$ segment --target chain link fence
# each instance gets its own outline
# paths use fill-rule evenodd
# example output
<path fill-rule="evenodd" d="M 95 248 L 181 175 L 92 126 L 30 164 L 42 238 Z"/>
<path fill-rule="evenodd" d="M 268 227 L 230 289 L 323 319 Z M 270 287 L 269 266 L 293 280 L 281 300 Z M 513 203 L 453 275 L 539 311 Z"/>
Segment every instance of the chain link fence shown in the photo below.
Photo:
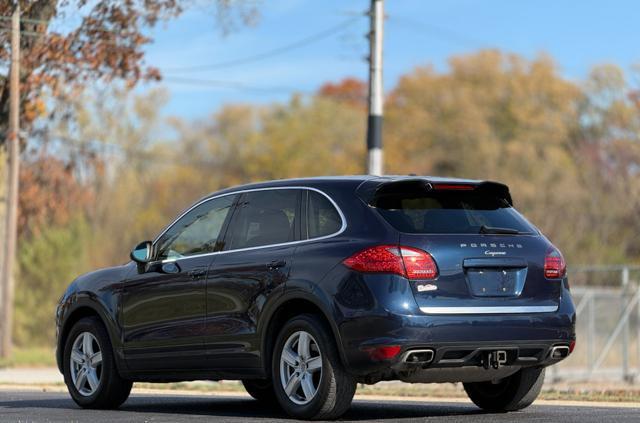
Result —
<path fill-rule="evenodd" d="M 640 266 L 583 266 L 569 269 L 569 279 L 574 302 L 577 310 L 577 319 L 576 330 L 577 340 L 575 350 L 571 356 L 559 364 L 548 369 L 549 379 L 554 382 L 567 381 L 624 381 L 631 384 L 640 384 Z"/>

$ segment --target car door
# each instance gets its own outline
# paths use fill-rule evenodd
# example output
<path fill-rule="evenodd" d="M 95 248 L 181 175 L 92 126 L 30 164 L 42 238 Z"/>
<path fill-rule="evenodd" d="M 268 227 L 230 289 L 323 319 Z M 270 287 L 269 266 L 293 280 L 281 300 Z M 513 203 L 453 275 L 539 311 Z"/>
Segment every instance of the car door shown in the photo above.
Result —
<path fill-rule="evenodd" d="M 299 239 L 300 227 L 300 189 L 271 189 L 247 192 L 241 196 L 226 233 L 223 251 L 217 255 L 209 270 L 207 285 L 207 315 L 206 319 L 207 343 L 210 360 L 213 368 L 235 369 L 257 368 L 260 364 L 259 359 L 260 341 L 257 336 L 257 321 L 267 297 L 282 292 L 291 267 L 295 249 L 293 242 Z"/>
<path fill-rule="evenodd" d="M 234 204 L 236 195 L 228 195 L 201 202 L 184 214 L 157 238 L 153 247 L 154 261 L 142 267 L 123 284 L 122 318 L 123 316 L 125 359 L 130 370 L 191 369 L 205 367 L 206 351 L 204 347 L 206 304 L 206 282 L 207 270 L 213 258 L 213 254 L 221 248 L 220 240 Z"/>

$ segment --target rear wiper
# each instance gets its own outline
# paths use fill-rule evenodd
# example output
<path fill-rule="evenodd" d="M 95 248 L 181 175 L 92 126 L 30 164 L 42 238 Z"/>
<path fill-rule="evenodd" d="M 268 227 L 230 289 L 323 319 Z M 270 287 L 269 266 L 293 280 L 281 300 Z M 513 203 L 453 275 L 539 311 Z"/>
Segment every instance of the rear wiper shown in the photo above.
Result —
<path fill-rule="evenodd" d="M 479 233 L 482 234 L 503 234 L 516 235 L 521 234 L 521 232 L 515 229 L 510 228 L 490 227 L 485 225 L 481 225 Z"/>

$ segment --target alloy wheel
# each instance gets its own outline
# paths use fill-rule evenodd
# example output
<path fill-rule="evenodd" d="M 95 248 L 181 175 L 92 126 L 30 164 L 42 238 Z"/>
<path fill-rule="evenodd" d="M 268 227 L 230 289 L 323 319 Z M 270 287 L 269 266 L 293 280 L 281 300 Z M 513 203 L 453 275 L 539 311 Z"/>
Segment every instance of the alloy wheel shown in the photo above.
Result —
<path fill-rule="evenodd" d="M 305 331 L 297 331 L 290 336 L 285 343 L 280 356 L 280 380 L 285 393 L 292 402 L 299 405 L 304 405 L 309 403 L 315 396 L 318 390 L 322 377 L 322 355 L 318 344 L 312 335 Z"/>
<path fill-rule="evenodd" d="M 102 374 L 102 354 L 99 343 L 94 335 L 89 332 L 82 332 L 75 338 L 70 355 L 70 370 L 72 382 L 78 392 L 84 396 L 90 396 L 94 394 L 99 387 Z"/>

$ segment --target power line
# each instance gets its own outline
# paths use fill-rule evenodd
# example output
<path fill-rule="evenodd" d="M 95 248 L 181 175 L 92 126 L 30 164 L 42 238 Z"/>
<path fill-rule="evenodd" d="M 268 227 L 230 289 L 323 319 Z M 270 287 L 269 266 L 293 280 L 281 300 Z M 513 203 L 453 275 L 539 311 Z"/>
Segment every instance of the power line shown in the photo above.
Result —
<path fill-rule="evenodd" d="M 491 47 L 490 44 L 472 37 L 457 32 L 446 28 L 416 20 L 410 17 L 398 16 L 388 16 L 389 23 L 401 24 L 404 26 L 410 26 L 424 33 L 434 37 L 468 47 L 477 48 L 482 48 Z"/>
<path fill-rule="evenodd" d="M 227 68 L 237 66 L 262 60 L 279 55 L 283 54 L 289 51 L 301 48 L 327 38 L 346 28 L 354 23 L 362 17 L 358 15 L 329 28 L 301 39 L 292 43 L 256 54 L 236 59 L 203 65 L 165 68 L 164 70 L 171 72 L 195 72 L 207 70 Z M 25 30 L 21 30 L 20 34 L 29 37 L 45 37 L 52 34 L 45 32 L 38 32 Z M 51 21 L 34 19 L 23 19 L 21 20 L 47 25 Z M 122 35 L 121 31 L 102 29 L 95 30 L 116 35 Z M 102 41 L 105 43 L 115 45 L 120 45 L 117 41 Z M 4 27 L 0 25 L 0 32 L 10 31 L 10 28 Z M 212 81 L 208 81 L 201 85 L 213 85 Z M 0 16 L 0 21 L 8 19 L 6 16 Z M 193 81 L 188 82 L 186 81 L 176 81 L 174 82 L 193 83 Z M 256 87 L 255 90 L 264 90 Z"/>
<path fill-rule="evenodd" d="M 60 32 L 50 28 L 50 23 L 58 21 L 55 19 L 46 20 L 38 19 L 33 19 L 21 17 L 21 22 L 24 22 L 39 25 L 43 25 L 47 27 L 44 32 L 25 30 L 20 29 L 20 34 L 29 37 L 43 37 L 55 34 L 62 34 Z M 90 31 L 95 31 L 111 35 L 115 38 L 123 36 L 125 30 L 119 29 L 93 28 L 89 28 Z M 1 26 L 2 21 L 10 21 L 12 17 L 0 16 L 0 32 L 9 32 L 12 28 Z M 104 40 L 103 43 L 114 45 L 123 45 L 113 38 L 112 40 Z M 67 31 L 70 33 L 73 31 Z"/>
<path fill-rule="evenodd" d="M 194 158 L 176 157 L 159 154 L 157 149 L 134 149 L 118 144 L 98 139 L 82 139 L 59 133 L 52 133 L 47 135 L 51 137 L 47 142 L 56 142 L 61 144 L 61 150 L 67 150 L 67 153 L 75 152 L 80 154 L 91 152 L 105 157 L 110 156 L 118 157 L 127 160 L 132 159 L 156 164 L 190 166 L 194 165 L 199 166 L 210 166 L 214 165 L 216 161 L 216 157 L 203 158 L 203 157 Z M 59 155 L 64 152 L 60 151 L 57 154 Z"/>
<path fill-rule="evenodd" d="M 21 17 L 21 22 L 40 24 L 48 25 L 51 21 L 52 20 L 44 20 Z M 8 16 L 0 16 L 0 20 L 8 21 L 10 22 L 12 17 Z"/>
<path fill-rule="evenodd" d="M 44 25 L 48 27 L 52 22 L 56 22 L 56 19 L 45 20 L 37 19 L 32 19 L 21 17 L 21 21 L 27 23 Z M 119 29 L 93 28 L 89 28 L 93 31 L 97 31 L 105 33 L 109 33 L 117 35 L 121 35 L 124 29 Z M 5 16 L 0 16 L 0 21 L 10 21 L 12 18 Z"/>
<path fill-rule="evenodd" d="M 254 86 L 238 81 L 211 80 L 207 79 L 190 78 L 168 75 L 170 76 L 163 76 L 164 81 L 177 83 L 181 84 L 202 86 L 206 87 L 226 89 L 227 88 L 246 91 L 253 91 L 259 93 L 272 93 L 276 92 L 289 93 L 297 92 L 303 94 L 310 94 L 308 93 L 293 87 L 279 86 Z"/>
<path fill-rule="evenodd" d="M 262 60 L 286 53 L 292 50 L 298 49 L 327 38 L 344 29 L 361 19 L 361 15 L 346 20 L 334 26 L 296 41 L 292 43 L 260 53 L 231 60 L 202 65 L 179 67 L 165 68 L 166 71 L 187 72 L 194 72 L 226 68 L 242 65 Z"/>
<path fill-rule="evenodd" d="M 37 38 L 50 36 L 54 35 L 58 35 L 62 37 L 66 37 L 69 35 L 61 35 L 56 33 L 46 32 L 37 32 L 25 30 L 21 30 L 19 31 L 22 36 L 31 37 Z M 123 41 L 117 41 L 113 39 L 108 40 L 103 40 L 99 41 L 104 44 L 122 47 L 128 45 Z M 0 32 L 9 32 L 12 30 L 9 28 L 0 26 Z M 75 40 L 81 40 L 76 37 Z"/>
<path fill-rule="evenodd" d="M 188 85 L 194 85 L 203 87 L 240 90 L 266 94 L 271 93 L 296 93 L 313 95 L 313 93 L 304 91 L 296 88 L 283 86 L 254 86 L 238 81 L 211 80 L 207 79 L 192 78 L 167 75 L 169 76 L 163 76 L 163 80 L 169 82 Z M 36 33 L 28 31 L 20 31 L 20 35 L 35 36 L 39 37 L 49 35 L 45 33 Z M 0 32 L 11 29 L 0 27 Z M 116 45 L 115 42 L 104 41 L 112 45 Z"/>
<path fill-rule="evenodd" d="M 47 33 L 35 32 L 33 31 L 21 30 L 18 32 L 22 35 L 26 36 L 39 37 L 48 35 Z M 11 32 L 11 28 L 5 27 L 0 26 L 0 32 Z"/>
<path fill-rule="evenodd" d="M 189 78 L 163 75 L 162 81 L 164 81 L 181 84 L 192 85 L 206 88 L 233 89 L 241 91 L 245 91 L 254 92 L 260 94 L 265 94 L 280 93 L 293 95 L 295 94 L 309 97 L 320 96 L 318 90 L 308 90 L 285 86 L 257 86 L 251 85 L 238 81 L 213 80 L 196 78 Z M 351 97 L 347 94 L 336 94 L 329 97 L 338 100 L 350 99 Z"/>

